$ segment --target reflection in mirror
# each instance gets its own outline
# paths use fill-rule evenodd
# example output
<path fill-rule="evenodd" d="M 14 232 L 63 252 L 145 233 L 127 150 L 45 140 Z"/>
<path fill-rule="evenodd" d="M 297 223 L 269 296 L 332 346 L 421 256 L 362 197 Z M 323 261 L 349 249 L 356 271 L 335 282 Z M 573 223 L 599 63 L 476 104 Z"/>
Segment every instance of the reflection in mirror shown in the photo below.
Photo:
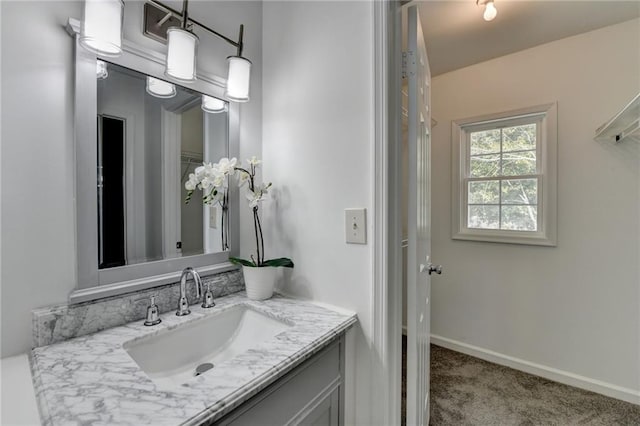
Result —
<path fill-rule="evenodd" d="M 103 269 L 171 258 L 223 251 L 222 230 L 223 217 L 221 205 L 184 204 L 186 193 L 184 185 L 190 174 L 204 162 L 215 162 L 228 155 L 228 117 L 226 103 L 215 109 L 203 107 L 201 94 L 111 63 L 106 63 L 106 70 L 98 74 L 97 95 L 98 135 L 97 139 L 98 257 L 99 268 Z"/>

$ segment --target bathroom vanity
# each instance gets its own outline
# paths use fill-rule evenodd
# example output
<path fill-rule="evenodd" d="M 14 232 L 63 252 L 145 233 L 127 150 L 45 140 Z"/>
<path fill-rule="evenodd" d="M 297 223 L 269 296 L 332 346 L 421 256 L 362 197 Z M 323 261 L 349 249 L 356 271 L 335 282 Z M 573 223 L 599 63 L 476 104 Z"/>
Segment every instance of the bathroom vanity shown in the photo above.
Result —
<path fill-rule="evenodd" d="M 299 424 L 342 425 L 344 370 L 344 334 L 356 321 L 355 314 L 338 312 L 310 303 L 279 296 L 260 302 L 251 301 L 241 292 L 217 299 L 215 308 L 205 309 L 193 304 L 191 315 L 180 317 L 171 312 L 164 313 L 160 324 L 148 328 L 138 321 L 54 344 L 33 349 L 31 356 L 35 390 L 43 423 L 48 425 L 69 424 L 191 425 L 210 424 Z"/>

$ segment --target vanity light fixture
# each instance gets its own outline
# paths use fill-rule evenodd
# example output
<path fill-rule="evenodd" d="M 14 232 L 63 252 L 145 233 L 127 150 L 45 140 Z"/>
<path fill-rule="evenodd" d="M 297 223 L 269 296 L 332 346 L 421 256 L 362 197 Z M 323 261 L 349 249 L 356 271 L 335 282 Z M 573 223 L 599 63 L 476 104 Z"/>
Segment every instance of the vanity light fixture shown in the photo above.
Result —
<path fill-rule="evenodd" d="M 182 82 L 191 82 L 196 80 L 196 60 L 198 37 L 190 30 L 194 25 L 222 39 L 237 49 L 237 55 L 227 57 L 228 65 L 227 86 L 224 94 L 233 102 L 249 102 L 249 93 L 251 62 L 242 56 L 244 25 L 240 25 L 238 41 L 233 40 L 189 17 L 188 12 L 188 0 L 183 0 L 183 8 L 180 12 L 156 0 L 148 0 L 144 7 L 144 34 L 157 40 L 168 40 L 165 75 Z M 100 56 L 107 57 L 116 57 L 122 54 L 122 37 L 124 0 L 85 0 L 83 17 L 79 41 L 82 46 Z"/>
<path fill-rule="evenodd" d="M 226 103 L 222 100 L 206 95 L 202 95 L 201 107 L 204 112 L 211 113 L 220 113 L 226 111 Z"/>
<path fill-rule="evenodd" d="M 96 75 L 97 79 L 106 79 L 108 76 L 107 63 L 101 60 L 97 60 L 96 63 Z"/>
<path fill-rule="evenodd" d="M 105 57 L 116 57 L 122 55 L 122 40 L 123 12 L 124 4 L 122 0 L 85 0 L 83 17 L 79 39 L 79 43 L 88 50 Z"/>
<path fill-rule="evenodd" d="M 497 10 L 494 3 L 494 0 L 476 0 L 476 4 L 478 5 L 482 5 L 485 7 L 483 17 L 485 21 L 492 21 L 497 15 Z"/>
<path fill-rule="evenodd" d="M 160 98 L 171 98 L 175 96 L 177 92 L 174 84 L 158 79 L 153 77 L 147 76 L 146 88 L 146 92 L 155 97 Z"/>
<path fill-rule="evenodd" d="M 227 57 L 228 65 L 228 75 L 225 96 L 235 102 L 247 102 L 249 98 L 249 89 L 251 62 L 242 56 L 244 26 L 240 25 L 238 41 L 233 40 L 221 34 L 192 18 L 188 14 L 188 0 L 183 0 L 182 13 L 156 0 L 148 0 L 144 8 L 144 34 L 157 40 L 167 39 L 168 47 L 166 75 L 181 81 L 194 81 L 196 77 L 196 58 L 198 37 L 190 30 L 194 25 L 222 39 L 237 49 L 237 55 Z M 176 26 L 176 17 L 180 19 L 180 27 Z M 167 24 L 171 27 L 166 29 Z"/>

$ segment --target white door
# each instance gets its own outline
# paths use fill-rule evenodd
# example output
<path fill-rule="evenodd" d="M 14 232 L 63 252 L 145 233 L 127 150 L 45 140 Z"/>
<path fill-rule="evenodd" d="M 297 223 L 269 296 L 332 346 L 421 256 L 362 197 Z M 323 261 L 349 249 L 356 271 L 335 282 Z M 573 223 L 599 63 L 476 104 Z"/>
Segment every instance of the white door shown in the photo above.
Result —
<path fill-rule="evenodd" d="M 430 211 L 430 130 L 431 125 L 430 106 L 430 74 L 423 34 L 418 16 L 417 6 L 408 6 L 406 10 L 407 49 L 403 54 L 403 59 L 406 63 L 406 69 L 408 104 L 407 108 L 408 122 L 408 184 L 407 235 L 408 239 L 407 262 L 407 426 L 429 425 L 430 299 L 430 273 L 432 269 L 429 259 L 431 246 Z"/>

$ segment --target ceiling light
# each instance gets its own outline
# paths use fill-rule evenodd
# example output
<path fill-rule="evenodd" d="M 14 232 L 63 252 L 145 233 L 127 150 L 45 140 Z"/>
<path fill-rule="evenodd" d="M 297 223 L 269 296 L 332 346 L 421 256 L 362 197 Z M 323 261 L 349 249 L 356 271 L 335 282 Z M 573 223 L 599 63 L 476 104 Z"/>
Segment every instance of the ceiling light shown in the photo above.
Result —
<path fill-rule="evenodd" d="M 190 82 L 196 80 L 196 57 L 198 38 L 195 34 L 185 29 L 173 27 L 167 31 L 168 48 L 166 62 L 166 74 L 169 76 L 181 81 Z"/>
<path fill-rule="evenodd" d="M 84 8 L 84 12 L 80 35 L 79 42 L 84 48 L 95 53 L 100 56 L 111 57 L 116 57 L 121 55 L 122 51 L 122 32 L 123 10 L 124 4 L 122 0 L 85 0 Z"/>
<path fill-rule="evenodd" d="M 225 111 L 226 107 L 226 103 L 222 100 L 212 97 L 206 95 L 202 95 L 202 102 L 201 107 L 203 111 L 210 113 L 220 113 Z"/>
<path fill-rule="evenodd" d="M 497 9 L 496 9 L 493 1 L 489 2 L 485 5 L 485 10 L 483 16 L 483 17 L 486 21 L 490 21 L 494 19 L 496 17 L 497 13 Z"/>
<path fill-rule="evenodd" d="M 146 91 L 151 95 L 158 98 L 173 98 L 176 94 L 176 88 L 174 84 L 158 79 L 153 77 L 147 76 Z"/>
<path fill-rule="evenodd" d="M 485 21 L 490 21 L 494 19 L 497 15 L 497 10 L 494 3 L 494 0 L 476 0 L 476 4 L 479 5 L 484 5 L 485 9 L 484 12 L 483 17 Z"/>
<path fill-rule="evenodd" d="M 106 79 L 108 76 L 107 63 L 101 60 L 97 60 L 96 63 L 96 75 L 97 79 Z"/>

